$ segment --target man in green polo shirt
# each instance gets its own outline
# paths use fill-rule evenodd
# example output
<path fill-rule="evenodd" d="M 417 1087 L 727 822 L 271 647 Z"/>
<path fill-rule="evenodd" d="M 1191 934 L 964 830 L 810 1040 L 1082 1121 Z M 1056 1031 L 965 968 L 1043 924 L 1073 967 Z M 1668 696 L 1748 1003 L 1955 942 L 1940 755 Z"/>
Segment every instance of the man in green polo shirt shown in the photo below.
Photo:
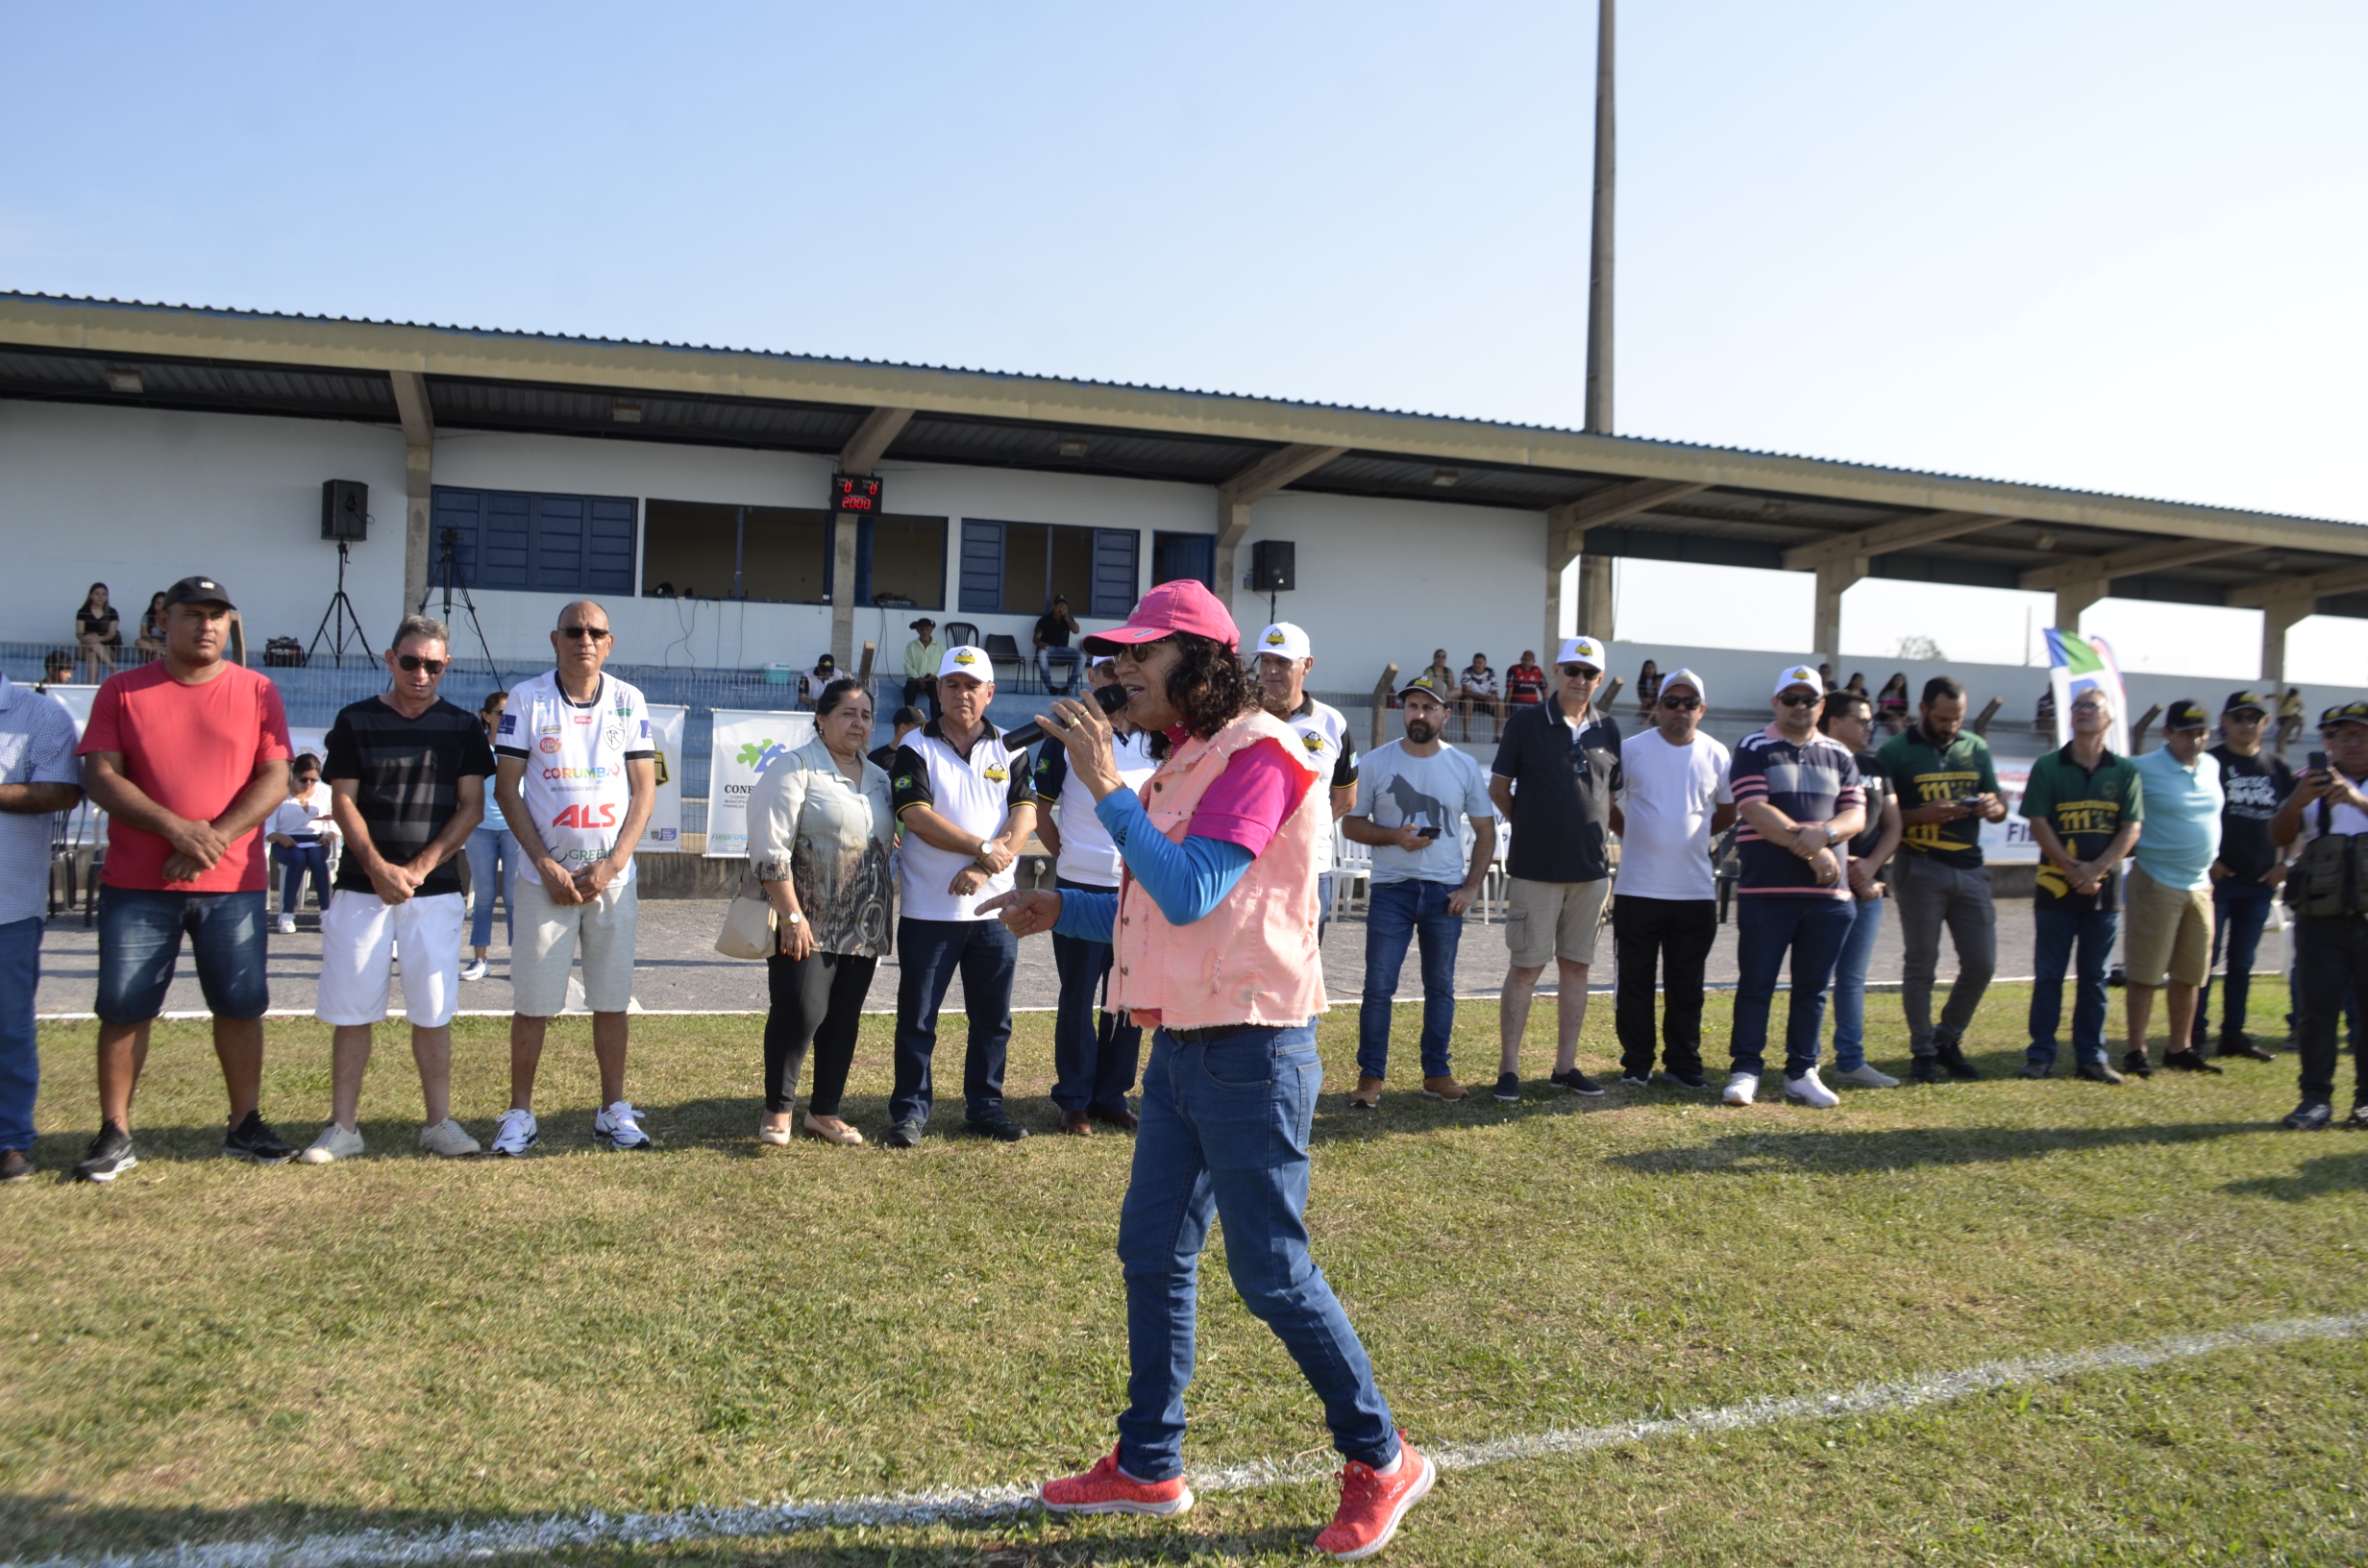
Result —
<path fill-rule="evenodd" d="M 1992 760 L 1985 740 L 1962 730 L 1967 698 L 1961 682 L 1942 674 L 1925 683 L 1918 723 L 1893 738 L 1878 753 L 1900 805 L 1905 836 L 1892 865 L 1890 883 L 1904 943 L 1902 995 L 1913 1060 L 1911 1072 L 1918 1082 L 1937 1082 L 1943 1074 L 1966 1080 L 1982 1076 L 1962 1055 L 1961 1042 L 1995 968 L 1995 915 L 1979 839 L 1980 824 L 2006 817 Z M 1936 1029 L 1931 1008 L 1943 925 L 1951 935 L 1961 967 Z"/>
<path fill-rule="evenodd" d="M 2137 766 L 2105 747 L 2112 717 L 2109 698 L 2099 688 L 2079 692 L 2068 709 L 2073 737 L 2066 746 L 2036 760 L 2031 770 L 2020 807 L 2042 852 L 2035 896 L 2035 985 L 2029 1012 L 2030 1043 L 2022 1078 L 2045 1078 L 2056 1061 L 2063 977 L 2077 948 L 2078 963 L 2071 1032 L 2078 1078 L 2119 1085 L 2123 1076 L 2109 1064 L 2104 1031 L 2109 1012 L 2107 967 L 2118 925 L 2117 872 L 2139 836 L 2144 803 Z"/>

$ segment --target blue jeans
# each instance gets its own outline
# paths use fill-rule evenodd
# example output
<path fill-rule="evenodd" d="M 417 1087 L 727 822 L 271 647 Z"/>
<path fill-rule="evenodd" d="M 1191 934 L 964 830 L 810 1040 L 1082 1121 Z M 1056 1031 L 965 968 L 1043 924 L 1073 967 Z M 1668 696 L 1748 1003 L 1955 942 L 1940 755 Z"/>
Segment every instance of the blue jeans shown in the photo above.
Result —
<path fill-rule="evenodd" d="M 935 920 L 908 919 L 899 920 L 896 943 L 900 968 L 894 1059 L 895 1082 L 890 1106 L 890 1122 L 925 1124 L 933 1102 L 932 1062 L 940 1006 L 957 969 L 963 980 L 968 1029 L 964 1087 L 968 1118 L 987 1119 L 1002 1112 L 1002 1084 L 1012 1019 L 1010 1005 L 1018 953 L 1018 940 L 999 919 Z"/>
<path fill-rule="evenodd" d="M 2035 907 L 2035 983 L 2028 1017 L 2027 1062 L 2041 1068 L 2052 1066 L 2059 1054 L 2058 1030 L 2061 1013 L 2062 981 L 2077 950 L 2076 989 L 2072 1019 L 2072 1041 L 2076 1064 L 2105 1065 L 2108 1054 L 2104 1031 L 2109 1012 L 2108 961 L 2118 929 L 2118 910 L 2084 912 Z"/>
<path fill-rule="evenodd" d="M 284 869 L 281 914 L 293 918 L 301 909 L 305 878 L 309 875 L 316 902 L 325 910 L 330 897 L 327 846 L 317 839 L 271 847 L 271 861 Z"/>
<path fill-rule="evenodd" d="M 1134 1477 L 1156 1482 L 1180 1475 L 1185 1391 L 1194 1374 L 1197 1269 L 1213 1217 L 1222 1221 L 1229 1272 L 1246 1306 L 1276 1334 L 1321 1402 L 1336 1449 L 1345 1458 L 1381 1468 L 1394 1461 L 1399 1447 L 1391 1409 L 1376 1386 L 1365 1349 L 1308 1249 L 1304 1212 L 1309 1189 L 1309 1134 L 1323 1073 L 1311 1028 L 1246 1026 L 1213 1040 L 1189 1044 L 1158 1030 L 1147 1070 L 1130 1183 L 1122 1204 L 1117 1246 L 1126 1287 L 1130 1367 L 1127 1409 L 1119 1421 L 1119 1463 Z"/>
<path fill-rule="evenodd" d="M 1115 959 L 1113 944 L 1052 933 L 1052 949 L 1060 986 L 1055 1026 L 1055 1080 L 1050 1096 L 1063 1111 L 1123 1110 L 1140 1063 L 1142 1029 L 1123 1016 L 1101 1010 L 1097 1006 Z M 1095 892 L 1110 892 L 1065 879 L 1056 879 L 1057 888 Z"/>
<path fill-rule="evenodd" d="M 1048 693 L 1057 692 L 1066 694 L 1073 688 L 1083 665 L 1080 653 L 1076 649 L 1038 649 L 1038 666 Z M 1056 664 L 1065 666 L 1065 674 L 1059 686 L 1055 687 L 1053 670 Z"/>
<path fill-rule="evenodd" d="M 191 939 L 201 990 L 209 1011 L 218 1018 L 241 1021 L 259 1017 L 269 1009 L 265 933 L 268 895 L 263 892 L 180 893 L 102 886 L 98 898 L 99 977 L 93 1009 L 102 1022 L 119 1025 L 144 1023 L 158 1017 L 174 977 L 185 933 Z"/>
<path fill-rule="evenodd" d="M 493 902 L 498 893 L 504 909 L 506 944 L 514 945 L 514 910 L 509 891 L 510 879 L 521 860 L 521 852 L 514 837 L 506 829 L 480 827 L 472 831 L 464 846 L 470 870 L 473 909 L 471 946 L 479 948 L 490 947 Z"/>
<path fill-rule="evenodd" d="M 0 1151 L 30 1152 L 34 1141 L 33 1113 L 38 1085 L 38 1068 L 36 1005 L 43 919 L 37 916 L 0 925 Z"/>
<path fill-rule="evenodd" d="M 2230 1041 L 2243 1031 L 2247 1017 L 2250 984 L 2258 944 L 2278 891 L 2257 881 L 2238 881 L 2231 877 L 2213 885 L 2214 921 L 2213 964 L 2226 963 L 2221 1041 Z M 2207 1043 L 2211 987 L 2208 970 L 2196 1011 L 2191 1043 L 2200 1051 Z"/>
<path fill-rule="evenodd" d="M 1833 988 L 1834 1038 L 1834 1060 L 1837 1071 L 1849 1072 L 1864 1064 L 1863 1028 L 1866 975 L 1883 921 L 1885 898 L 1863 901 L 1852 899 L 1852 926 L 1838 959 Z"/>
<path fill-rule="evenodd" d="M 1320 945 L 1328 924 L 1333 895 L 1333 871 L 1319 872 L 1318 881 L 1319 914 L 1319 930 Z"/>
<path fill-rule="evenodd" d="M 1361 1072 L 1375 1078 L 1386 1078 L 1394 998 L 1410 943 L 1419 939 L 1424 1008 L 1418 1049 L 1424 1077 L 1448 1076 L 1455 1010 L 1454 981 L 1464 917 L 1448 913 L 1447 902 L 1456 886 L 1435 881 L 1404 880 L 1373 884 L 1369 892 L 1358 1061 Z"/>
<path fill-rule="evenodd" d="M 1772 1003 L 1778 978 L 1789 953 L 1791 987 L 1784 1073 L 1791 1079 L 1814 1068 L 1818 1058 L 1827 987 L 1855 922 L 1851 900 L 1819 895 L 1779 894 L 1746 894 L 1737 898 L 1739 979 L 1731 1033 L 1732 1071 L 1762 1075 Z"/>

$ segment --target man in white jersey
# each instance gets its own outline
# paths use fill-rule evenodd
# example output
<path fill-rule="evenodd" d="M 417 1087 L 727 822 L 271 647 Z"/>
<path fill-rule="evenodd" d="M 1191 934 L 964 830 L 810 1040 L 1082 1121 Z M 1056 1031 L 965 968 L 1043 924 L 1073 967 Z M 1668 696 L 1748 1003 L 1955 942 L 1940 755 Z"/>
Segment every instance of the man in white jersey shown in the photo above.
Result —
<path fill-rule="evenodd" d="M 1002 1089 L 1018 939 L 993 913 L 978 913 L 978 903 L 1013 890 L 1013 862 L 1035 829 L 1036 799 L 1027 754 L 1010 749 L 986 715 L 995 694 L 995 669 L 983 649 L 964 645 L 949 649 L 941 660 L 936 685 L 941 715 L 907 739 L 891 769 L 892 800 L 904 835 L 898 858 L 900 918 L 895 944 L 900 969 L 888 1148 L 917 1145 L 933 1102 L 931 1072 L 939 1008 L 956 971 L 963 979 L 968 1033 L 964 1086 L 967 1132 L 1010 1142 L 1028 1136 L 1004 1111 Z"/>
<path fill-rule="evenodd" d="M 511 1107 L 503 1117 L 492 1147 L 496 1155 L 520 1157 L 540 1141 L 530 1101 L 549 1017 L 564 1009 L 570 968 L 580 946 L 586 1001 L 594 1015 L 594 1049 L 602 1080 L 602 1108 L 594 1119 L 595 1139 L 604 1149 L 638 1149 L 650 1146 L 624 1087 L 637 911 L 633 855 L 655 800 L 655 751 L 643 695 L 602 670 L 614 642 L 604 609 L 586 600 L 566 604 L 551 636 L 557 667 L 512 689 L 496 734 L 497 799 L 521 851 L 512 890 L 518 911 L 512 960 Z"/>
<path fill-rule="evenodd" d="M 1344 715 L 1307 695 L 1304 684 L 1315 661 L 1308 634 L 1294 624 L 1278 623 L 1267 626 L 1255 643 L 1256 672 L 1265 710 L 1297 731 L 1301 744 L 1330 782 L 1332 817 L 1336 822 L 1355 807 L 1357 796 L 1357 756 Z M 1318 851 L 1320 927 L 1328 924 L 1336 846 L 1328 842 Z"/>
<path fill-rule="evenodd" d="M 1064 1134 L 1088 1136 L 1096 1119 L 1133 1132 L 1138 1119 L 1126 1103 L 1139 1065 L 1142 1029 L 1125 1016 L 1096 1009 L 1114 960 L 1113 943 L 1053 933 L 1052 945 L 1060 987 L 1055 1027 L 1055 1080 L 1050 1095 L 1062 1113 Z M 1056 858 L 1057 888 L 1107 893 L 1118 891 L 1122 881 L 1119 850 L 1097 815 L 1095 796 L 1068 766 L 1068 747 L 1056 736 L 1048 736 L 1038 754 L 1033 782 L 1039 800 L 1038 835 Z M 1136 790 L 1158 769 L 1147 734 L 1134 728 L 1122 715 L 1112 715 L 1114 761 L 1123 787 Z M 1106 655 L 1091 664 L 1086 677 L 1090 691 L 1115 683 L 1114 660 Z"/>

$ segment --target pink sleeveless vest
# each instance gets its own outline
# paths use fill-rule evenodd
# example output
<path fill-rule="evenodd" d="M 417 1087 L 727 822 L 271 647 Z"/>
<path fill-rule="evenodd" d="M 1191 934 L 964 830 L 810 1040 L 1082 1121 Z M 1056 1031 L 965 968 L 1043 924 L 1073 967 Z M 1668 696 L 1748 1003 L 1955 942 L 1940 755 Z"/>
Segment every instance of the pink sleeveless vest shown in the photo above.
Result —
<path fill-rule="evenodd" d="M 1230 1024 L 1302 1025 L 1327 1006 L 1318 944 L 1317 875 L 1331 833 L 1329 792 L 1319 778 L 1231 892 L 1209 916 L 1185 927 L 1172 925 L 1130 875 L 1122 875 L 1111 993 L 1113 1008 L 1157 1013 L 1162 1024 L 1173 1030 Z M 1261 710 L 1232 721 L 1209 740 L 1191 739 L 1179 746 L 1139 792 L 1152 823 L 1173 842 L 1182 842 L 1200 799 L 1239 750 L 1271 738 L 1304 767 L 1307 760 L 1293 729 Z"/>

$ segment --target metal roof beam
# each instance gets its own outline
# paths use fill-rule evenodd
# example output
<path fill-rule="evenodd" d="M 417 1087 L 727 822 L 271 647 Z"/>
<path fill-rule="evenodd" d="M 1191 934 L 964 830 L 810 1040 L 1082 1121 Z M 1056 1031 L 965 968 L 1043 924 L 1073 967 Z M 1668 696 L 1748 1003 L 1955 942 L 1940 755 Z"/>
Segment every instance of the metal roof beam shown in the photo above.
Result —
<path fill-rule="evenodd" d="M 851 476 L 866 477 L 917 412 L 911 407 L 878 406 L 871 410 L 842 451 L 838 471 Z"/>
<path fill-rule="evenodd" d="M 1221 506 L 1248 505 L 1266 498 L 1344 455 L 1350 449 L 1341 445 L 1291 444 L 1273 452 L 1219 484 Z"/>
<path fill-rule="evenodd" d="M 2263 608 L 2275 603 L 2302 600 L 2314 600 L 2320 598 L 2368 589 L 2368 568 L 2353 568 L 2330 571 L 2284 580 L 2271 580 L 2230 590 L 2223 600 L 2230 606 Z"/>
<path fill-rule="evenodd" d="M 2174 541 L 2136 546 L 2105 554 L 2025 571 L 2019 577 L 2020 588 L 2030 591 L 2054 591 L 2083 583 L 2153 571 L 2175 569 L 2248 552 L 2257 546 L 2221 541 Z"/>
<path fill-rule="evenodd" d="M 1813 571 L 1927 545 L 2017 521 L 2014 517 L 1969 511 L 1944 511 L 1905 519 L 1788 549 L 1782 560 L 1786 571 Z"/>

